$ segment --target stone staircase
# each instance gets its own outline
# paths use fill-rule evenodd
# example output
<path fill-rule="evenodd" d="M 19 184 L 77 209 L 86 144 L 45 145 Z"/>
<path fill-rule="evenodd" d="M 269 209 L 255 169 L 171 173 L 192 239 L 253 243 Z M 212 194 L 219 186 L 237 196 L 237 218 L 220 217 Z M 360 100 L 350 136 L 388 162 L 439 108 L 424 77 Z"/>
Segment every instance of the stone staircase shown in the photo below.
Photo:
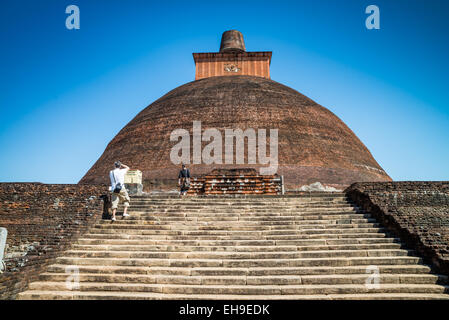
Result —
<path fill-rule="evenodd" d="M 104 219 L 93 227 L 40 276 L 40 281 L 31 283 L 28 290 L 19 294 L 19 299 L 273 299 L 448 299 L 448 287 L 444 286 L 445 277 L 432 274 L 429 267 L 422 264 L 421 259 L 402 246 L 399 240 L 388 235 L 369 214 L 362 212 L 349 203 L 343 193 L 312 193 L 308 195 L 227 197 L 191 197 L 181 198 L 173 196 L 132 197 L 130 217 L 113 222 Z M 80 289 L 70 290 L 66 283 L 69 276 L 66 266 L 77 266 L 79 270 Z M 367 287 L 366 282 L 371 273 L 369 266 L 379 269 L 380 281 L 378 288 Z"/>

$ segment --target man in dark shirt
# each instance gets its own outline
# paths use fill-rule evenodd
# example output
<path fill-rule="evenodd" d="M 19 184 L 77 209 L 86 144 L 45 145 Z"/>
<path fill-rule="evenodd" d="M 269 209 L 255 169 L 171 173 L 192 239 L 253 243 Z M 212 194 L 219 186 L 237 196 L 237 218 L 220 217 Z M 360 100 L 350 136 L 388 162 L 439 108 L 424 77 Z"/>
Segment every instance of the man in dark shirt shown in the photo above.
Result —
<path fill-rule="evenodd" d="M 190 184 L 190 172 L 183 163 L 182 165 L 182 168 L 179 173 L 178 176 L 178 184 L 180 187 L 180 194 L 181 196 L 185 195 L 189 188 Z"/>

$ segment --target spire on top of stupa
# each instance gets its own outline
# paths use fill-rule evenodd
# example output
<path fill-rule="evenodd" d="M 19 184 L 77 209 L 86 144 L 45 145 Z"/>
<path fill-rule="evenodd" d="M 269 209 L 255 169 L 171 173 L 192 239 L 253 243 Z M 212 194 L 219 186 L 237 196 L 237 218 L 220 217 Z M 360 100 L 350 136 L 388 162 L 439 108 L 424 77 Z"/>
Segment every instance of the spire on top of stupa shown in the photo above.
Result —
<path fill-rule="evenodd" d="M 220 52 L 223 53 L 241 53 L 246 51 L 243 37 L 242 33 L 236 30 L 228 30 L 230 31 L 225 31 L 222 36 L 220 48 Z"/>

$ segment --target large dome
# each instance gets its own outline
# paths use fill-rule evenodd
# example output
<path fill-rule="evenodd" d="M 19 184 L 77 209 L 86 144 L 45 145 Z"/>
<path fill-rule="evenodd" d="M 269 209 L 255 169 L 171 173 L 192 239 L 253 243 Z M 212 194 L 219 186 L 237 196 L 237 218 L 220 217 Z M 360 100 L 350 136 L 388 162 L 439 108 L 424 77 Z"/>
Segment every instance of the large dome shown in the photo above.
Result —
<path fill-rule="evenodd" d="M 179 167 L 170 160 L 171 149 L 177 142 L 170 142 L 170 134 L 177 129 L 186 129 L 192 134 L 192 121 L 201 121 L 202 130 L 215 128 L 222 132 L 226 129 L 266 129 L 269 137 L 269 129 L 278 129 L 279 175 L 283 175 L 287 188 L 295 188 L 317 182 L 327 185 L 343 187 L 355 182 L 370 181 L 390 181 L 391 179 L 378 164 L 369 151 L 351 130 L 333 113 L 293 89 L 264 77 L 232 75 L 204 78 L 181 86 L 171 91 L 144 109 L 115 136 L 99 159 L 82 179 L 79 183 L 101 183 L 108 182 L 108 174 L 115 160 L 120 160 L 131 167 L 142 171 L 144 181 L 166 186 L 176 179 Z M 207 173 L 216 168 L 259 167 L 259 165 L 220 165 L 190 164 L 190 168 L 193 176 Z"/>

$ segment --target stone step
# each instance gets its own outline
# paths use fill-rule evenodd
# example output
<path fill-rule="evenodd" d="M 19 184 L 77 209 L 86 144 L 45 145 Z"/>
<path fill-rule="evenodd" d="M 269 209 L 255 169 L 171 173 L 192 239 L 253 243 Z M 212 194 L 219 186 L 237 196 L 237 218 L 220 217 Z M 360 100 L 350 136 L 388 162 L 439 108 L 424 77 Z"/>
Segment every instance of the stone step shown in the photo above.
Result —
<path fill-rule="evenodd" d="M 85 283 L 126 283 L 149 284 L 171 284 L 194 285 L 264 285 L 274 285 L 278 286 L 291 285 L 315 285 L 358 284 L 365 284 L 370 275 L 365 274 L 335 275 L 310 275 L 254 276 L 189 276 L 163 275 L 115 274 L 79 273 L 79 281 Z M 380 274 L 378 279 L 380 284 L 437 284 L 446 279 L 446 277 L 429 274 Z M 58 282 L 65 281 L 69 275 L 65 273 L 54 273 L 48 272 L 40 275 L 40 281 Z"/>
<path fill-rule="evenodd" d="M 87 251 L 89 250 L 94 251 L 138 251 L 171 252 L 183 252 L 206 251 L 218 252 L 222 251 L 237 252 L 258 252 L 263 251 L 267 252 L 304 251 L 331 250 L 357 250 L 380 249 L 397 249 L 401 248 L 401 244 L 395 243 L 387 243 L 383 244 L 353 244 L 314 246 L 310 245 L 306 246 L 238 246 L 207 246 L 167 245 L 145 245 L 139 244 L 125 245 L 121 244 L 117 245 L 111 244 L 96 244 L 84 245 L 76 244 L 72 246 L 72 249 L 80 251 L 80 250 Z"/>
<path fill-rule="evenodd" d="M 241 202 L 254 203 L 267 202 L 274 203 L 278 202 L 282 203 L 295 202 L 311 202 L 328 201 L 349 200 L 345 195 L 331 195 L 323 197 L 293 197 L 271 196 L 267 197 L 259 195 L 256 197 L 252 197 L 226 196 L 216 197 L 212 196 L 204 197 L 163 197 L 157 198 L 153 197 L 149 198 L 141 197 L 131 196 L 131 201 L 142 201 L 160 203 L 171 203 L 175 202 L 184 203 L 211 203 L 220 202 L 225 203 L 230 202 L 237 203 Z"/>
<path fill-rule="evenodd" d="M 238 240 L 256 241 L 261 240 L 271 240 L 275 241 L 284 240 L 298 240 L 321 239 L 335 239 L 358 238 L 383 238 L 387 236 L 381 232 L 375 233 L 363 233 L 333 234 L 306 234 L 300 235 L 296 234 L 290 235 L 238 235 L 231 233 L 227 235 L 199 235 L 159 234 L 155 234 L 155 232 L 140 232 L 140 234 L 136 234 L 130 233 L 125 235 L 123 234 L 111 232 L 103 232 L 105 233 L 86 235 L 84 236 L 87 237 L 97 239 L 141 239 L 148 240 L 152 239 L 157 240 L 208 240 L 215 241 Z"/>
<path fill-rule="evenodd" d="M 184 219 L 180 220 L 165 220 L 166 217 L 158 217 L 158 219 L 153 218 L 139 219 L 139 217 L 131 217 L 133 216 L 116 220 L 114 224 L 154 225 L 154 224 L 175 226 L 182 225 L 189 225 L 193 226 L 202 225 L 225 226 L 276 226 L 289 225 L 294 224 L 298 225 L 317 224 L 350 224 L 373 223 L 377 223 L 374 218 L 361 218 L 357 217 L 351 218 L 342 218 L 338 219 L 334 218 L 326 219 L 284 219 L 276 221 L 271 219 L 261 220 L 256 220 L 252 219 L 242 220 L 235 219 L 231 220 L 224 220 L 211 218 L 198 220 L 199 219 L 189 220 Z M 111 224 L 111 220 L 101 220 L 98 224 Z"/>
<path fill-rule="evenodd" d="M 63 256 L 56 259 L 58 264 L 83 265 L 123 266 L 140 266 L 163 267 L 188 267 L 192 268 L 199 267 L 227 267 L 231 268 L 268 267 L 295 267 L 318 266 L 344 266 L 377 265 L 389 265 L 394 264 L 398 265 L 422 263 L 421 258 L 409 256 L 402 256 L 380 257 L 375 256 L 361 257 L 337 257 L 292 259 L 288 260 L 284 259 L 192 259 L 151 259 L 137 258 L 133 259 L 125 258 L 88 258 Z"/>
<path fill-rule="evenodd" d="M 264 285 L 187 285 L 165 284 L 119 283 L 109 283 L 93 282 L 85 283 L 81 281 L 79 291 L 110 291 L 133 292 L 150 292 L 168 294 L 188 294 L 243 295 L 307 295 L 340 294 L 356 294 L 379 293 L 410 293 L 433 294 L 442 294 L 449 289 L 445 286 L 432 284 L 403 284 L 399 283 L 385 284 L 381 284 L 380 288 L 376 288 L 368 289 L 364 284 L 312 285 L 284 285 L 280 286 Z M 57 281 L 53 282 L 35 282 L 31 283 L 29 289 L 43 291 L 49 290 L 60 291 L 68 290 L 65 281 Z"/>
<path fill-rule="evenodd" d="M 165 210 L 166 209 L 194 209 L 205 210 L 213 208 L 218 209 L 238 209 L 247 210 L 245 209 L 262 210 L 271 207 L 282 210 L 285 209 L 289 210 L 294 209 L 302 210 L 302 209 L 325 208 L 354 207 L 356 204 L 346 201 L 338 201 L 306 203 L 277 203 L 273 202 L 257 203 L 221 203 L 217 202 L 205 203 L 160 203 L 138 202 L 132 202 L 131 200 L 130 205 L 134 207 L 146 207 Z M 122 205 L 118 206 L 122 208 Z"/>
<path fill-rule="evenodd" d="M 295 228 L 293 229 L 304 228 L 321 228 L 328 227 L 332 228 L 339 227 L 345 228 L 360 227 L 367 227 L 378 226 L 381 224 L 374 222 L 367 222 L 360 219 L 355 219 L 347 220 L 343 219 L 339 220 L 309 221 L 305 220 L 291 221 L 264 222 L 256 221 L 219 221 L 215 222 L 211 221 L 179 221 L 168 223 L 152 220 L 153 221 L 120 219 L 112 223 L 110 220 L 102 220 L 93 227 L 100 228 L 112 226 L 127 228 L 146 227 L 144 228 L 153 227 L 157 229 L 173 230 L 181 228 L 190 228 L 194 229 L 205 228 L 221 229 L 234 228 L 260 228 L 260 230 L 280 229 Z"/>
<path fill-rule="evenodd" d="M 117 219 L 113 224 L 134 224 L 155 225 L 168 225 L 172 226 L 183 225 L 190 225 L 194 226 L 199 225 L 203 226 L 208 225 L 213 225 L 220 226 L 224 225 L 261 226 L 277 226 L 300 225 L 312 225 L 344 224 L 357 223 L 377 223 L 374 219 L 370 219 L 353 217 L 342 217 L 337 219 L 330 217 L 320 217 L 312 219 L 306 219 L 303 217 L 281 218 L 252 218 L 232 217 L 223 219 L 223 217 L 217 218 L 214 221 L 212 217 L 204 218 L 184 218 L 148 217 L 144 219 L 139 219 L 133 216 L 124 218 L 120 215 L 116 215 Z M 112 224 L 111 220 L 101 220 L 100 224 Z"/>
<path fill-rule="evenodd" d="M 246 300 L 250 301 L 259 300 L 449 300 L 449 295 L 445 294 L 402 293 L 384 293 L 352 294 L 307 295 L 213 295 L 201 295 L 183 294 L 185 295 L 174 294 L 168 295 L 156 293 L 140 292 L 134 292 L 92 291 L 88 292 L 72 291 L 48 291 L 30 290 L 19 294 L 19 300 L 161 300 L 165 299 L 176 300 Z"/>
<path fill-rule="evenodd" d="M 302 201 L 295 200 L 285 201 L 259 200 L 255 201 L 233 201 L 235 200 L 227 201 L 220 200 L 210 201 L 174 200 L 166 201 L 158 201 L 131 199 L 130 203 L 132 204 L 162 206 L 176 205 L 177 206 L 206 206 L 210 205 L 225 206 L 229 206 L 233 205 L 238 206 L 252 206 L 256 207 L 265 205 L 270 204 L 276 206 L 304 206 L 311 205 L 309 206 L 320 205 L 327 205 L 352 204 L 352 202 L 346 198 L 337 198 L 333 199 L 322 199 Z"/>
<path fill-rule="evenodd" d="M 345 194 L 333 194 L 335 195 L 330 195 L 318 197 L 303 197 L 277 196 L 269 196 L 259 195 L 250 197 L 246 196 L 233 195 L 211 196 L 213 195 L 206 196 L 182 197 L 178 196 L 170 197 L 140 197 L 133 195 L 131 197 L 131 201 L 165 202 L 181 202 L 185 203 L 190 202 L 247 202 L 255 203 L 262 202 L 307 202 L 326 201 L 339 200 L 343 199 L 346 200 L 348 199 Z"/>
<path fill-rule="evenodd" d="M 125 223 L 126 221 L 115 222 L 113 223 L 100 223 L 94 226 L 95 229 L 116 229 L 127 230 L 131 229 L 136 230 L 166 230 L 188 232 L 190 231 L 195 232 L 209 231 L 214 233 L 214 234 L 222 232 L 227 234 L 230 231 L 242 232 L 245 231 L 253 232 L 254 231 L 269 234 L 288 232 L 301 232 L 307 230 L 354 229 L 375 228 L 381 228 L 380 224 L 376 223 L 350 223 L 328 224 L 311 224 L 303 223 L 283 225 L 276 225 L 272 226 L 266 225 L 248 225 L 250 226 L 235 224 L 220 225 L 212 224 L 176 224 L 166 225 L 150 223 L 146 224 L 139 224 Z"/>
<path fill-rule="evenodd" d="M 275 196 L 269 196 L 259 195 L 250 197 L 234 196 L 228 196 L 224 195 L 220 196 L 209 196 L 181 197 L 178 195 L 171 197 L 140 197 L 136 195 L 131 195 L 131 201 L 164 201 L 169 202 L 173 201 L 188 202 L 205 202 L 209 201 L 232 202 L 237 202 L 241 201 L 248 202 L 290 202 L 301 201 L 305 202 L 310 201 L 324 201 L 329 199 L 332 200 L 348 199 L 345 194 L 341 193 L 339 194 L 330 194 L 325 196 L 315 197 L 317 196 L 308 197 L 304 197 L 300 196 L 296 197 L 279 195 Z"/>
<path fill-rule="evenodd" d="M 345 245 L 343 244 L 352 245 L 381 244 L 388 244 L 392 243 L 399 244 L 399 239 L 389 238 L 369 238 L 327 239 L 301 240 L 281 240 L 277 241 L 271 240 L 258 240 L 254 241 L 240 240 L 226 240 L 222 241 L 204 240 L 166 240 L 156 239 L 146 240 L 138 239 L 136 240 L 124 238 L 118 239 L 112 237 L 109 239 L 82 238 L 75 243 L 82 245 L 125 245 L 129 246 L 138 245 L 176 246 L 201 246 L 205 247 L 210 246 L 228 246 L 238 248 L 246 246 L 258 247 L 275 246 L 298 246 L 302 247 L 307 246 L 320 246 Z"/>
<path fill-rule="evenodd" d="M 143 235 L 192 236 L 190 237 L 217 236 L 234 236 L 263 237 L 277 236 L 281 237 L 286 236 L 290 236 L 313 235 L 331 233 L 335 235 L 340 234 L 359 234 L 380 233 L 384 232 L 384 229 L 379 227 L 362 227 L 344 228 L 338 226 L 334 228 L 325 228 L 303 229 L 301 228 L 288 230 L 181 230 L 151 229 L 151 225 L 146 228 L 133 228 L 129 227 L 125 228 L 121 228 L 120 225 L 116 225 L 112 223 L 112 224 L 93 228 L 92 231 L 103 234 L 113 234 L 120 232 L 128 234 Z"/>
<path fill-rule="evenodd" d="M 367 237 L 376 238 L 382 238 L 387 236 L 380 229 L 378 232 L 374 232 L 370 233 L 369 232 L 359 233 L 349 233 L 335 234 L 337 233 L 332 234 L 320 233 L 300 235 L 284 235 L 266 236 L 262 237 L 267 240 L 291 240 L 314 239 L 333 239 L 356 238 L 369 238 Z"/>
<path fill-rule="evenodd" d="M 166 217 L 171 218 L 214 218 L 218 220 L 221 218 L 236 217 L 252 219 L 256 219 L 259 218 L 263 220 L 280 218 L 278 219 L 318 219 L 322 218 L 327 219 L 331 218 L 338 219 L 343 217 L 366 218 L 370 218 L 371 216 L 357 211 L 351 210 L 344 212 L 340 210 L 338 211 L 324 211 L 309 213 L 288 212 L 288 213 L 277 212 L 265 213 L 212 213 L 208 212 L 198 213 L 181 212 L 175 213 L 147 212 L 137 212 L 129 209 L 130 219 L 144 219 L 149 218 L 153 219 Z M 118 215 L 121 215 L 120 210 Z"/>
<path fill-rule="evenodd" d="M 131 200 L 131 204 L 145 205 L 160 206 L 166 206 L 164 207 L 173 206 L 235 206 L 246 207 L 250 206 L 255 208 L 264 206 L 269 205 L 282 207 L 283 206 L 297 206 L 301 207 L 321 205 L 333 206 L 334 205 L 350 205 L 355 203 L 347 199 L 343 198 L 338 198 L 334 199 L 327 199 L 308 201 L 239 201 L 218 201 L 220 200 L 212 201 L 153 201 Z"/>
<path fill-rule="evenodd" d="M 226 268 L 222 267 L 198 268 L 166 267 L 126 266 L 81 265 L 79 268 L 80 273 L 101 274 L 132 274 L 155 275 L 172 275 L 195 276 L 282 276 L 286 275 L 290 276 L 295 275 L 299 276 L 304 275 L 334 275 L 367 274 L 366 270 L 367 266 L 321 267 L 298 267 L 266 268 L 262 267 L 246 268 Z M 424 265 L 415 265 L 379 265 L 379 274 L 426 274 L 431 271 L 429 267 Z M 61 264 L 50 265 L 47 271 L 57 273 L 66 273 L 66 268 L 73 266 Z"/>
<path fill-rule="evenodd" d="M 286 232 L 254 232 L 245 234 L 245 232 L 232 231 L 224 232 L 195 232 L 191 231 L 187 232 L 177 231 L 138 231 L 134 232 L 131 230 L 123 237 L 128 238 L 131 236 L 136 236 L 135 239 L 173 240 L 252 240 L 294 240 L 317 239 L 329 238 L 330 239 L 353 238 L 382 238 L 386 235 L 380 231 L 375 231 L 362 233 L 348 232 L 338 232 L 323 236 L 321 235 L 326 232 L 331 232 L 331 230 L 325 230 L 322 232 L 316 232 L 310 233 L 305 231 L 303 232 Z M 124 235 L 110 230 L 101 230 L 101 233 L 86 235 L 86 237 L 94 237 L 98 239 L 112 239 L 122 237 Z"/>
<path fill-rule="evenodd" d="M 131 200 L 136 200 L 140 199 L 158 201 L 255 201 L 253 202 L 262 201 L 278 201 L 282 202 L 287 201 L 317 201 L 321 199 L 326 199 L 347 198 L 346 194 L 342 192 L 329 193 L 325 194 L 320 194 L 316 192 L 309 193 L 308 195 L 302 194 L 295 195 L 289 194 L 280 195 L 252 194 L 229 194 L 211 195 L 213 194 L 205 195 L 196 195 L 192 196 L 188 195 L 183 197 L 179 195 L 178 191 L 172 191 L 171 194 L 158 195 L 154 194 L 138 195 L 131 195 Z"/>
<path fill-rule="evenodd" d="M 245 211 L 258 212 L 283 211 L 288 212 L 292 211 L 303 212 L 322 210 L 346 210 L 358 208 L 354 206 L 346 203 L 341 204 L 325 205 L 325 204 L 310 206 L 276 206 L 272 204 L 268 204 L 259 207 L 255 207 L 251 205 L 245 206 L 228 205 L 224 206 L 213 205 L 205 206 L 178 206 L 166 205 L 156 206 L 144 204 L 130 204 L 131 207 L 136 209 L 137 211 L 145 209 L 152 211 L 173 212 L 185 211 L 194 212 L 201 212 L 205 211 L 212 212 L 247 212 Z"/>
<path fill-rule="evenodd" d="M 172 202 L 159 203 L 143 202 L 130 202 L 130 206 L 146 206 L 154 208 L 167 209 L 184 209 L 188 208 L 197 209 L 208 209 L 213 208 L 224 209 L 229 208 L 262 210 L 268 207 L 272 207 L 278 209 L 290 209 L 294 208 L 299 209 L 312 209 L 316 207 L 327 208 L 345 206 L 353 207 L 357 205 L 353 202 L 342 200 L 340 201 L 332 201 L 310 202 L 237 202 L 212 202 L 206 203 Z M 121 203 L 118 207 L 122 207 Z"/>
<path fill-rule="evenodd" d="M 374 232 L 370 233 L 366 232 L 360 233 L 334 234 L 336 233 L 309 234 L 297 235 L 289 236 L 291 235 L 264 236 L 252 235 L 239 236 L 235 235 L 209 236 L 200 236 L 162 235 L 153 234 L 150 232 L 132 233 L 104 232 L 102 233 L 94 233 L 86 234 L 82 237 L 85 239 L 110 239 L 151 240 L 168 240 L 172 241 L 183 240 L 223 241 L 230 240 L 238 240 L 255 241 L 272 240 L 277 242 L 283 240 L 300 240 L 323 239 L 353 239 L 364 238 L 362 239 L 371 238 L 385 238 L 387 234 L 380 232 Z"/>
<path fill-rule="evenodd" d="M 82 250 L 68 250 L 63 254 L 68 257 L 93 258 L 117 258 L 140 259 L 231 259 L 237 259 L 241 260 L 248 259 L 291 259 L 314 258 L 349 257 L 389 257 L 406 256 L 410 255 L 409 251 L 401 249 L 371 249 L 367 250 L 332 250 L 281 252 L 283 251 L 271 252 L 234 252 L 222 251 L 172 252 L 138 251 L 114 251 L 106 250 L 102 251 Z"/>
<path fill-rule="evenodd" d="M 299 203 L 276 203 L 272 202 L 260 203 L 220 203 L 216 202 L 206 203 L 156 203 L 134 202 L 130 202 L 131 207 L 146 207 L 154 209 L 167 210 L 199 210 L 222 209 L 256 210 L 263 210 L 267 208 L 273 208 L 277 210 L 303 210 L 321 208 L 325 208 L 356 207 L 356 204 L 348 201 L 342 201 L 336 202 L 331 202 Z M 123 207 L 120 203 L 119 208 Z"/>
<path fill-rule="evenodd" d="M 241 216 L 236 214 L 234 215 L 220 216 L 188 217 L 182 215 L 174 217 L 161 214 L 149 215 L 132 215 L 129 217 L 124 218 L 121 214 L 117 214 L 118 221 L 124 220 L 127 221 L 139 220 L 137 221 L 149 221 L 169 224 L 179 222 L 212 222 L 223 223 L 231 221 L 239 221 L 243 223 L 247 222 L 262 223 L 273 223 L 303 221 L 307 221 L 311 223 L 324 223 L 329 220 L 333 221 L 337 220 L 366 219 L 373 221 L 374 219 L 368 214 L 364 214 L 352 213 L 354 214 L 316 215 L 301 215 L 279 216 Z M 110 222 L 110 220 L 105 220 L 105 223 Z"/>
<path fill-rule="evenodd" d="M 259 199 L 268 198 L 272 199 L 305 198 L 315 198 L 333 196 L 345 196 L 345 193 L 342 191 L 331 192 L 323 191 L 316 192 L 316 191 L 311 192 L 305 191 L 290 191 L 289 189 L 288 194 L 280 195 L 252 195 L 230 196 L 225 194 L 218 196 L 204 195 L 200 195 L 192 197 L 184 197 L 181 199 L 187 199 L 191 198 L 196 199 L 212 199 L 217 198 L 221 199 L 226 198 L 230 198 Z M 132 198 L 138 198 L 161 199 L 180 198 L 179 193 L 178 195 L 177 191 L 172 194 L 169 192 L 162 192 L 145 194 L 137 195 L 133 195 Z"/>
<path fill-rule="evenodd" d="M 214 210 L 210 209 L 206 210 L 180 209 L 172 210 L 166 209 L 162 210 L 158 209 L 153 209 L 145 207 L 140 208 L 138 207 L 130 207 L 129 211 L 135 215 L 158 214 L 168 216 L 200 216 L 223 215 L 230 214 L 260 216 L 272 216 L 279 215 L 277 216 L 290 215 L 314 214 L 335 213 L 346 213 L 363 212 L 356 207 L 326 208 L 321 208 L 305 209 L 301 210 L 297 209 L 286 210 L 274 209 L 269 208 L 261 210 L 247 209 L 249 210 L 235 209 L 230 208 L 226 209 L 220 209 Z M 118 212 L 121 212 L 120 207 Z"/>

